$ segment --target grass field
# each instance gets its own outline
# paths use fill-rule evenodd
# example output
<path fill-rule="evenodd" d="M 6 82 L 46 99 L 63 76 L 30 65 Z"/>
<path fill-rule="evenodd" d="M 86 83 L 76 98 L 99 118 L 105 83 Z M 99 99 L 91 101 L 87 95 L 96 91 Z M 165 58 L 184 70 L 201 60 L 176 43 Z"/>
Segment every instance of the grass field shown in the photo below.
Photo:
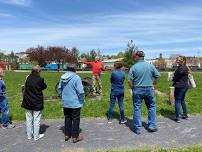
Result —
<path fill-rule="evenodd" d="M 10 114 L 11 120 L 24 120 L 25 118 L 24 110 L 21 106 L 22 97 L 21 90 L 21 85 L 24 85 L 25 77 L 30 73 L 26 72 L 21 72 L 7 71 L 5 75 L 4 79 L 6 83 L 7 91 L 7 95 L 9 99 Z M 110 73 L 104 72 L 102 75 L 102 80 L 103 92 L 101 100 L 99 101 L 92 100 L 91 98 L 86 98 L 84 107 L 81 114 L 82 117 L 105 117 L 109 107 L 110 83 L 109 79 L 110 77 Z M 201 103 L 202 97 L 202 80 L 201 82 L 202 73 L 194 73 L 194 77 L 197 84 L 197 88 L 188 91 L 186 99 L 189 114 L 198 114 L 202 112 L 202 101 Z M 46 101 L 45 106 L 43 113 L 43 119 L 63 118 L 62 108 L 61 106 L 61 102 L 58 98 L 58 100 Z M 55 85 L 63 73 L 59 72 L 42 72 L 42 77 L 44 77 L 48 87 L 44 92 L 44 96 L 52 96 L 56 95 L 54 88 Z M 173 106 L 167 104 L 167 96 L 156 96 L 157 112 L 158 115 L 174 115 L 174 110 Z M 126 79 L 125 84 L 125 93 L 124 104 L 125 112 L 127 117 L 131 117 L 133 112 L 132 100 L 128 85 Z M 164 93 L 168 94 L 169 90 L 169 86 L 171 86 L 171 82 L 167 81 L 167 73 L 161 73 L 161 79 L 159 84 L 157 84 L 156 89 Z M 114 113 L 114 117 L 118 117 L 119 111 L 117 104 Z M 143 109 L 142 111 L 143 115 L 147 115 L 147 111 L 145 106 L 143 103 Z M 78 74 L 82 77 L 91 76 L 91 74 L 84 73 L 82 74 Z"/>
<path fill-rule="evenodd" d="M 100 150 L 96 151 L 99 152 L 200 152 L 202 151 L 202 147 L 201 145 L 197 145 L 195 146 L 190 147 L 186 147 L 170 148 L 165 148 L 163 149 L 159 148 L 147 149 L 141 148 L 143 149 L 131 150 L 127 150 L 123 149 L 119 150 L 121 149 L 115 150 L 105 150 L 107 151 Z M 83 152 L 85 152 L 84 150 Z"/>

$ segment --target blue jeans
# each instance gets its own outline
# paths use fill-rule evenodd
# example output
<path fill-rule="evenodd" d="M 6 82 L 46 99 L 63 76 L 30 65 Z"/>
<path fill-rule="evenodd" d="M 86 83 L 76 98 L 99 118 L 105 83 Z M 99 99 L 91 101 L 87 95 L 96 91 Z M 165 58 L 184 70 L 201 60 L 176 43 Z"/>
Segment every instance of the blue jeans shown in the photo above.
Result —
<path fill-rule="evenodd" d="M 8 126 L 8 125 L 10 122 L 8 114 L 9 113 L 8 106 L 8 101 L 7 97 L 3 96 L 0 96 L 0 110 L 2 114 L 2 124 L 4 127 Z"/>
<path fill-rule="evenodd" d="M 186 116 L 187 116 L 187 110 L 185 102 L 185 96 L 188 89 L 186 88 L 175 88 L 174 92 L 175 102 L 175 115 L 177 119 L 179 119 L 180 111 L 180 104 L 181 104 L 183 111 L 183 115 Z"/>
<path fill-rule="evenodd" d="M 134 115 L 133 114 L 134 125 L 135 131 L 139 131 L 142 126 L 141 115 L 141 109 L 142 101 L 144 98 L 148 111 L 148 128 L 151 129 L 155 129 L 156 127 L 156 107 L 154 97 L 154 89 L 151 87 L 135 87 L 133 90 L 133 97 Z"/>
<path fill-rule="evenodd" d="M 124 98 L 124 90 L 120 90 L 116 89 L 117 90 L 111 90 L 110 99 L 110 106 L 108 115 L 108 119 L 112 119 L 112 115 L 113 109 L 115 105 L 116 99 L 118 99 L 118 103 L 120 111 L 120 119 L 123 120 L 125 119 L 124 112 L 123 100 Z"/>

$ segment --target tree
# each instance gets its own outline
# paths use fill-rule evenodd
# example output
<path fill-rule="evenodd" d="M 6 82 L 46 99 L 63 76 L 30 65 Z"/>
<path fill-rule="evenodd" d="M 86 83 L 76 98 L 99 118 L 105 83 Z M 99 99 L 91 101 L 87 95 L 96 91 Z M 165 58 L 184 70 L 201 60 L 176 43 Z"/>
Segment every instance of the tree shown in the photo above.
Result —
<path fill-rule="evenodd" d="M 120 52 L 116 55 L 111 56 L 111 58 L 115 59 L 120 58 L 124 58 L 124 52 Z"/>
<path fill-rule="evenodd" d="M 2 52 L 0 52 L 0 61 L 3 61 L 5 57 L 5 54 Z"/>
<path fill-rule="evenodd" d="M 75 47 L 74 46 L 71 50 L 72 56 L 74 58 L 75 62 L 78 62 L 79 54 L 79 50 Z"/>
<path fill-rule="evenodd" d="M 130 67 L 135 63 L 134 59 L 133 58 L 133 53 L 139 50 L 137 46 L 134 44 L 133 43 L 132 39 L 129 43 L 128 41 L 126 52 L 125 50 L 123 62 L 125 66 L 129 68 Z"/>
<path fill-rule="evenodd" d="M 26 50 L 26 52 L 31 61 L 35 61 L 38 62 L 39 65 L 42 66 L 46 65 L 47 56 L 47 52 L 44 47 L 40 46 L 36 47 L 38 48 L 30 48 Z"/>
<path fill-rule="evenodd" d="M 12 50 L 11 53 L 7 55 L 6 56 L 7 60 L 11 65 L 12 68 L 17 69 L 18 65 L 18 60 L 17 62 L 18 58 L 14 53 Z"/>
<path fill-rule="evenodd" d="M 61 63 L 63 66 L 63 64 L 67 59 L 67 55 L 69 54 L 66 54 L 66 48 L 64 47 L 49 47 L 47 48 L 49 56 L 49 60 L 47 61 L 52 62 L 53 62 L 57 63 L 58 67 L 58 71 L 60 68 Z"/>
<path fill-rule="evenodd" d="M 90 51 L 89 58 L 90 61 L 94 61 L 96 56 L 97 56 L 97 54 L 95 50 L 94 49 Z"/>
<path fill-rule="evenodd" d="M 18 58 L 14 53 L 12 50 L 11 53 L 7 55 L 8 59 L 9 62 L 12 63 L 16 63 L 17 62 L 17 58 Z"/>

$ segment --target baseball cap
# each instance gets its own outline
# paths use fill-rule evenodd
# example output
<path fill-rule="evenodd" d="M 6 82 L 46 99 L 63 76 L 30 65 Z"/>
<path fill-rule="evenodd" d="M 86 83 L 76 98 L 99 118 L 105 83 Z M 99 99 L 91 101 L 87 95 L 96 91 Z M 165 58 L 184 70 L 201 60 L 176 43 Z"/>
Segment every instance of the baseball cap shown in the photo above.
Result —
<path fill-rule="evenodd" d="M 145 55 L 146 54 L 142 51 L 138 51 L 134 54 L 140 57 L 144 57 Z"/>

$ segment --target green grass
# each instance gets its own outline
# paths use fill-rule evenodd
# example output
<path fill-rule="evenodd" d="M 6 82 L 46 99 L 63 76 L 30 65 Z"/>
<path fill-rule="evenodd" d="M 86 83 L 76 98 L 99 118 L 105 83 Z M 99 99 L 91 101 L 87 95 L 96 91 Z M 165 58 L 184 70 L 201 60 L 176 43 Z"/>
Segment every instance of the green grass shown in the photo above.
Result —
<path fill-rule="evenodd" d="M 200 145 L 194 145 L 196 146 L 186 147 L 170 148 L 157 148 L 159 147 L 147 148 L 143 147 L 140 149 L 134 149 L 136 150 L 130 149 L 126 149 L 122 148 L 116 149 L 117 148 L 111 149 L 100 149 L 95 151 L 98 152 L 201 152 L 202 150 L 202 146 Z M 81 148 L 75 149 L 65 149 L 60 152 L 71 152 L 73 151 L 78 152 L 90 152 L 90 150 L 86 150 Z"/>
<path fill-rule="evenodd" d="M 99 150 L 96 152 L 201 152 L 202 150 L 202 146 L 192 146 L 190 147 L 182 147 L 178 148 L 180 147 L 176 148 L 159 148 L 145 149 L 145 148 L 137 150 L 125 150 L 123 149 L 119 150 L 121 149 L 115 150 Z"/>
<path fill-rule="evenodd" d="M 22 98 L 21 89 L 21 85 L 23 85 L 26 77 L 29 73 L 27 72 L 21 72 L 7 71 L 4 79 L 6 83 L 7 91 L 7 95 L 9 99 L 10 116 L 12 120 L 24 120 L 25 118 L 24 110 L 21 106 Z M 84 107 L 81 114 L 82 117 L 105 117 L 109 107 L 110 83 L 109 79 L 110 77 L 110 73 L 104 72 L 102 76 L 103 95 L 102 96 L 101 101 L 95 101 L 90 98 L 86 98 Z M 201 113 L 202 106 L 202 102 L 199 101 L 202 99 L 202 80 L 201 82 L 202 73 L 194 73 L 194 77 L 197 85 L 197 88 L 189 90 L 186 97 L 186 101 L 189 113 L 192 114 L 197 114 Z M 58 98 L 58 100 L 46 101 L 44 105 L 45 107 L 43 113 L 43 118 L 46 119 L 63 118 L 62 108 L 61 106 L 61 102 Z M 54 88 L 56 83 L 58 82 L 60 77 L 63 73 L 53 72 L 42 72 L 42 77 L 44 77 L 48 87 L 44 92 L 44 96 L 52 96 L 56 95 Z M 174 114 L 174 107 L 170 105 L 167 105 L 167 97 L 156 96 L 157 114 L 160 115 L 170 115 Z M 125 93 L 124 104 L 125 112 L 127 117 L 131 117 L 133 112 L 132 99 L 126 79 L 125 84 Z M 161 73 L 161 79 L 159 83 L 156 87 L 156 89 L 164 93 L 168 94 L 169 86 L 171 86 L 171 82 L 167 81 L 167 73 Z M 114 112 L 115 117 L 118 117 L 119 111 L 117 104 L 116 105 Z M 147 116 L 147 111 L 145 106 L 143 103 L 143 107 L 142 114 Z M 80 74 L 81 77 L 91 76 L 91 74 Z"/>

